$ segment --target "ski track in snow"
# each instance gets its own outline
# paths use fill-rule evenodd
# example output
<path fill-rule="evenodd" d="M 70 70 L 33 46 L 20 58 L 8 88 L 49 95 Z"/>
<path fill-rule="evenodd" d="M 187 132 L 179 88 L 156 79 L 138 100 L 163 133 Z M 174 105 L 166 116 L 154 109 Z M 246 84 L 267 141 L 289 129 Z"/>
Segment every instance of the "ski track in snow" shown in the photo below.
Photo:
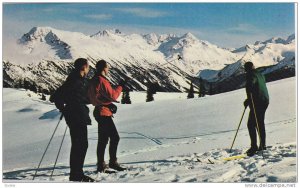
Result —
<path fill-rule="evenodd" d="M 290 144 L 270 146 L 264 152 L 264 159 L 260 153 L 252 157 L 247 157 L 243 159 L 239 159 L 230 161 L 224 161 L 223 158 L 240 154 L 246 151 L 247 148 L 239 149 L 233 149 L 231 153 L 226 149 L 215 149 L 211 151 L 202 153 L 196 153 L 188 155 L 181 155 L 162 160 L 144 161 L 123 163 L 123 165 L 129 167 L 127 171 L 114 174 L 95 174 L 96 164 L 88 164 L 84 166 L 85 173 L 96 179 L 97 182 L 296 182 L 296 143 Z M 133 134 L 150 141 L 156 145 L 151 147 L 133 151 L 127 151 L 119 157 L 147 152 L 169 147 L 175 147 L 184 144 L 194 144 L 202 139 L 198 136 L 206 136 L 204 135 L 195 135 L 179 137 L 165 138 L 155 138 L 136 132 L 119 132 L 122 134 Z M 34 181 L 43 182 L 68 182 L 69 170 L 69 166 L 58 164 L 51 179 L 50 177 L 53 167 L 51 166 L 40 168 Z M 21 182 L 31 182 L 36 168 L 24 168 L 24 169 L 6 172 L 3 173 L 3 178 L 5 182 L 17 180 L 21 180 Z M 277 126 L 286 124 L 295 123 L 296 117 L 291 119 L 269 122 L 265 125 Z M 175 144 L 164 144 L 160 141 L 165 139 L 183 139 L 183 141 Z M 236 130 L 216 132 L 205 135 L 224 134 L 235 131 Z M 290 169 L 283 173 L 281 169 Z M 49 113 L 53 113 L 51 110 Z"/>
<path fill-rule="evenodd" d="M 121 132 L 119 133 L 131 134 L 135 134 L 143 137 L 150 140 L 151 141 L 152 141 L 158 145 L 162 145 L 162 142 L 159 140 L 155 138 L 153 138 L 149 136 L 147 136 L 141 133 L 137 132 Z"/>
<path fill-rule="evenodd" d="M 195 153 L 187 155 L 182 155 L 176 156 L 163 160 L 143 161 L 122 163 L 129 168 L 127 171 L 114 174 L 96 174 L 96 164 L 85 164 L 84 169 L 86 174 L 96 179 L 97 182 L 296 182 L 296 143 L 280 144 L 273 146 L 269 146 L 264 153 L 264 160 L 260 152 L 256 156 L 224 162 L 223 158 L 240 154 L 245 152 L 247 148 L 239 149 L 233 149 L 231 153 L 226 149 L 215 149 L 211 151 L 202 153 Z M 169 138 L 155 138 L 136 132 L 119 132 L 122 134 L 133 134 L 150 141 L 156 145 L 151 147 L 133 151 L 128 151 L 120 155 L 120 157 L 157 150 L 169 147 L 174 147 L 185 144 L 194 144 L 202 139 L 194 135 L 181 137 L 174 137 L 168 139 L 185 139 L 181 142 L 177 142 L 174 144 L 164 144 L 160 140 Z M 69 166 L 58 164 L 51 179 L 50 176 L 53 166 L 43 167 L 38 171 L 35 181 L 42 182 L 68 182 L 69 170 Z M 3 178 L 5 182 L 17 180 L 21 180 L 21 182 L 31 182 L 36 169 L 31 167 L 18 170 L 3 172 Z M 290 119 L 277 121 L 266 123 L 266 125 L 277 126 L 286 124 L 295 123 L 296 117 Z M 216 132 L 207 135 L 221 134 L 225 134 L 236 130 Z M 285 170 L 283 174 L 282 168 Z"/>

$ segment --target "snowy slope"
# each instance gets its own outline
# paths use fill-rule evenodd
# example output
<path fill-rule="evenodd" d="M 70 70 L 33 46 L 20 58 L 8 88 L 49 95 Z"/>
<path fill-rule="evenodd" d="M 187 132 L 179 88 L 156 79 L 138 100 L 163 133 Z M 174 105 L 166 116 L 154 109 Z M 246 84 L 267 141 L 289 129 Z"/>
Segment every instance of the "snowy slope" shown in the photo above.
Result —
<path fill-rule="evenodd" d="M 119 105 L 118 113 L 114 119 L 121 138 L 118 153 L 119 163 L 129 167 L 129 171 L 111 175 L 103 174 L 98 176 L 94 173 L 96 166 L 97 125 L 93 119 L 93 125 L 89 127 L 89 146 L 84 171 L 101 182 L 296 182 L 297 173 L 296 158 L 296 98 L 295 77 L 274 82 L 268 83 L 271 102 L 266 115 L 266 126 L 268 151 L 265 152 L 265 160 L 259 155 L 249 158 L 227 162 L 221 159 L 228 156 L 245 152 L 250 143 L 246 126 L 246 114 L 244 119 L 232 153 L 227 150 L 230 146 L 242 112 L 245 93 L 244 89 L 217 95 L 187 100 L 185 95 L 181 94 L 159 93 L 154 96 L 155 102 L 145 103 L 146 94 L 142 92 L 131 94 L 132 105 Z M 23 90 L 9 89 L 3 89 L 3 178 L 5 182 L 14 181 L 26 182 L 31 181 L 36 166 L 58 121 L 59 114 L 52 103 L 40 101 L 38 96 Z M 49 177 L 63 132 L 66 125 L 62 122 L 45 158 L 41 170 L 35 181 L 40 182 L 49 182 Z M 70 140 L 68 132 L 53 177 L 55 182 L 68 181 Z M 209 159 L 215 164 L 210 164 Z"/>
<path fill-rule="evenodd" d="M 244 60 L 252 60 L 257 67 L 264 66 L 275 65 L 281 63 L 279 67 L 274 67 L 269 71 L 274 71 L 283 67 L 287 64 L 294 64 L 291 59 L 295 57 L 295 36 L 293 35 L 286 40 L 282 39 L 272 39 L 243 47 L 232 52 L 228 49 L 222 48 L 197 38 L 191 33 L 187 33 L 181 36 L 170 34 L 157 35 L 153 33 L 144 35 L 136 34 L 124 34 L 118 29 L 100 31 L 90 36 L 82 33 L 59 30 L 51 27 L 34 27 L 29 32 L 24 34 L 16 43 L 7 44 L 3 46 L 3 61 L 4 83 L 5 87 L 13 87 L 18 88 L 20 84 L 24 79 L 49 92 L 53 91 L 64 79 L 69 71 L 72 67 L 72 63 L 79 57 L 87 58 L 91 63 L 93 67 L 97 60 L 104 59 L 110 63 L 112 73 L 110 78 L 113 83 L 118 83 L 120 79 L 130 76 L 140 74 L 147 72 L 147 75 L 133 80 L 130 84 L 131 89 L 140 91 L 146 90 L 148 82 L 159 82 L 163 91 L 185 91 L 189 86 L 190 80 L 199 75 L 203 78 L 210 81 L 221 81 L 229 77 L 234 77 L 235 68 L 227 67 L 231 65 L 234 67 L 239 63 L 241 58 Z M 54 76 L 43 73 L 49 71 L 57 74 Z M 221 71 L 225 76 L 217 76 Z M 179 54 L 183 58 L 179 60 L 177 58 Z M 58 72 L 56 71 L 58 67 L 63 68 Z"/>

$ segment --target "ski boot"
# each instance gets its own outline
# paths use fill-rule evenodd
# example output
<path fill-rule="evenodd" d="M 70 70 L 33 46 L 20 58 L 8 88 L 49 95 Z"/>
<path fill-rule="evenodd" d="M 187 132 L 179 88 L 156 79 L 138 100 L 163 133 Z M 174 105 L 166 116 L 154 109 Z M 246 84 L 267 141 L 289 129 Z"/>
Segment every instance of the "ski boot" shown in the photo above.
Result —
<path fill-rule="evenodd" d="M 246 151 L 247 156 L 251 156 L 250 157 L 256 154 L 258 150 L 258 149 L 257 145 L 256 147 L 249 147 L 251 148 Z"/>
<path fill-rule="evenodd" d="M 113 160 L 115 161 L 110 161 L 109 164 L 109 168 L 113 169 L 117 171 L 123 171 L 127 169 L 128 168 L 121 167 L 119 163 L 118 164 L 117 160 Z"/>
<path fill-rule="evenodd" d="M 267 149 L 265 145 L 263 146 L 259 146 L 258 151 L 268 150 Z"/>
<path fill-rule="evenodd" d="M 79 176 L 75 177 L 73 176 L 69 178 L 69 181 L 80 182 L 92 182 L 96 181 L 92 178 L 88 176 L 84 175 L 80 176 L 82 177 L 77 177 Z"/>
<path fill-rule="evenodd" d="M 101 164 L 98 164 L 97 171 L 98 172 L 102 173 L 109 169 L 108 165 L 103 161 Z"/>
<path fill-rule="evenodd" d="M 112 174 L 117 172 L 114 170 L 110 170 L 108 165 L 104 162 L 102 162 L 102 165 L 98 165 L 97 169 L 97 173 L 101 173 Z"/>
<path fill-rule="evenodd" d="M 84 175 L 82 178 L 81 182 L 93 182 L 96 181 L 92 178 L 88 176 Z"/>

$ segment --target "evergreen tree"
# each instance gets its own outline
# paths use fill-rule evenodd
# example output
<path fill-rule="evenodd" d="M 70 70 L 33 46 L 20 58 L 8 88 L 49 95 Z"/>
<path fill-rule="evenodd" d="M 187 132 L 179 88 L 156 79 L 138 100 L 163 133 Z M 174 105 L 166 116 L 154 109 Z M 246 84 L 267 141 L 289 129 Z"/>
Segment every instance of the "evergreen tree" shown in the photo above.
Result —
<path fill-rule="evenodd" d="M 46 101 L 46 95 L 45 97 L 44 93 L 42 93 L 42 98 L 40 99 Z"/>
<path fill-rule="evenodd" d="M 121 104 L 125 104 L 125 91 L 123 91 L 122 94 Z"/>
<path fill-rule="evenodd" d="M 199 98 L 202 97 L 201 91 L 202 93 L 201 87 L 199 87 L 199 91 L 198 96 Z"/>
<path fill-rule="evenodd" d="M 43 92 L 44 94 L 49 95 L 51 93 L 46 89 L 44 89 Z"/>
<path fill-rule="evenodd" d="M 146 102 L 149 102 L 154 101 L 153 93 L 149 92 L 149 90 L 147 90 L 147 95 Z"/>
<path fill-rule="evenodd" d="M 205 91 L 204 82 L 200 77 L 199 82 L 200 82 L 199 91 L 199 97 L 204 97 L 205 95 Z"/>
<path fill-rule="evenodd" d="M 122 94 L 122 96 L 121 103 L 124 104 L 131 104 L 130 95 L 129 94 L 129 90 L 127 89 L 125 89 Z"/>
<path fill-rule="evenodd" d="M 37 93 L 37 89 L 36 85 L 32 84 L 30 84 L 30 88 L 29 89 L 34 92 Z"/>
<path fill-rule="evenodd" d="M 25 79 L 24 80 L 24 89 L 28 90 L 29 88 L 30 90 L 30 84 L 31 86 L 30 82 Z"/>
<path fill-rule="evenodd" d="M 154 94 L 155 93 L 153 89 L 154 89 L 153 86 L 153 84 L 149 84 L 147 87 L 147 97 L 146 95 L 147 99 L 146 97 L 146 102 L 154 101 L 153 93 Z"/>
<path fill-rule="evenodd" d="M 203 79 L 199 78 L 199 84 L 200 82 L 199 87 L 198 97 L 202 97 L 202 87 L 201 89 L 202 80 Z"/>
<path fill-rule="evenodd" d="M 189 99 L 190 98 L 194 98 L 194 88 L 192 80 L 191 82 L 190 88 L 187 98 Z"/>
<path fill-rule="evenodd" d="M 44 92 L 44 91 L 41 86 L 38 86 L 37 88 L 37 92 L 42 94 L 43 96 Z"/>
<path fill-rule="evenodd" d="M 19 88 L 24 88 L 24 81 L 25 80 L 21 79 L 19 81 Z"/>
<path fill-rule="evenodd" d="M 13 87 L 16 88 L 22 88 L 22 79 L 19 80 L 15 82 Z"/>
<path fill-rule="evenodd" d="M 146 102 L 154 101 L 154 99 L 153 95 L 157 93 L 156 92 L 160 90 L 160 86 L 159 86 L 158 82 L 153 82 L 155 83 L 149 83 L 147 87 L 147 97 Z"/>

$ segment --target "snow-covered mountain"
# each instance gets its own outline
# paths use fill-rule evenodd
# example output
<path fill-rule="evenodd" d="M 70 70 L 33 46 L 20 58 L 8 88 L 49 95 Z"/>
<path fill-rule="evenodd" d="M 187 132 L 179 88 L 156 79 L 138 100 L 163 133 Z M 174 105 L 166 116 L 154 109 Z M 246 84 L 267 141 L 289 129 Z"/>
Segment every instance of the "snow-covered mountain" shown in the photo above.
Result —
<path fill-rule="evenodd" d="M 228 50 L 219 47 L 208 42 L 197 39 L 192 33 L 187 33 L 180 37 L 173 37 L 173 39 L 163 43 L 159 46 L 158 50 L 163 53 L 166 57 L 171 59 L 180 54 L 183 58 L 183 63 L 175 62 L 176 65 L 189 70 L 193 73 L 197 73 L 201 70 L 206 69 L 219 70 L 223 68 L 225 64 L 231 64 L 237 60 L 238 60 L 238 56 L 236 54 L 232 53 Z"/>
<path fill-rule="evenodd" d="M 290 77 L 295 75 L 295 35 L 291 35 L 286 39 L 276 37 L 262 42 L 258 41 L 253 44 L 249 44 L 237 49 L 232 52 L 238 55 L 240 59 L 234 63 L 228 64 L 222 69 L 218 71 L 213 70 L 209 69 L 200 71 L 199 76 L 215 84 L 214 85 L 215 90 L 220 90 L 215 92 L 217 93 L 231 90 L 243 87 L 245 83 L 244 71 L 243 66 L 245 62 L 249 61 L 253 62 L 254 66 L 259 69 L 266 77 L 267 81 L 271 81 L 279 79 L 286 77 Z"/>
<path fill-rule="evenodd" d="M 71 46 L 70 46 L 65 42 L 58 37 L 55 33 L 58 33 L 49 28 L 39 28 L 33 27 L 29 32 L 29 33 L 24 34 L 20 40 L 19 39 L 19 43 L 24 45 L 28 49 L 27 54 L 31 54 L 34 56 L 42 55 L 43 51 L 39 51 L 47 49 L 47 52 L 51 51 L 51 49 L 54 49 L 55 53 L 55 57 L 56 56 L 61 59 L 68 59 L 72 58 L 70 50 Z"/>
<path fill-rule="evenodd" d="M 257 41 L 254 45 L 250 44 L 237 49 L 231 52 L 239 55 L 240 59 L 233 64 L 228 64 L 229 68 L 227 66 L 222 70 L 215 72 L 215 75 L 210 75 L 211 77 L 207 79 L 215 80 L 221 80 L 225 79 L 229 76 L 234 72 L 247 61 L 252 61 L 256 67 L 263 67 L 275 65 L 279 64 L 282 62 L 289 62 L 290 64 L 294 64 L 295 58 L 295 35 L 291 35 L 286 40 L 279 38 L 274 38 L 267 40 L 263 42 Z M 227 76 L 221 76 L 225 74 Z M 231 71 L 232 73 L 227 73 Z"/>
<path fill-rule="evenodd" d="M 148 82 L 158 82 L 162 91 L 185 91 L 189 86 L 190 80 L 199 75 L 206 80 L 213 81 L 218 81 L 223 80 L 227 77 L 217 75 L 223 74 L 230 65 L 236 67 L 235 63 L 241 62 L 241 56 L 244 60 L 250 57 L 257 66 L 262 66 L 275 65 L 283 61 L 287 62 L 286 58 L 290 58 L 294 57 L 295 45 L 294 35 L 290 36 L 287 40 L 276 38 L 263 42 L 259 42 L 254 45 L 249 45 L 233 51 L 228 50 L 198 39 L 192 33 L 187 33 L 182 36 L 177 36 L 173 34 L 158 35 L 154 33 L 144 35 L 136 34 L 127 35 L 123 33 L 118 29 L 112 30 L 103 30 L 89 36 L 81 33 L 58 30 L 50 27 L 34 27 L 27 33 L 22 36 L 15 44 L 3 45 L 3 60 L 4 86 L 11 87 L 16 87 L 25 80 L 45 90 L 50 91 L 56 88 L 65 78 L 72 68 L 72 63 L 79 57 L 87 58 L 91 62 L 92 66 L 100 59 L 105 59 L 110 63 L 111 69 L 111 73 L 110 80 L 114 83 L 125 77 L 140 74 L 146 72 L 146 76 L 134 79 L 129 83 L 132 90 L 145 90 Z M 232 74 L 225 73 L 230 77 Z M 178 59 L 179 55 L 183 59 Z"/>

